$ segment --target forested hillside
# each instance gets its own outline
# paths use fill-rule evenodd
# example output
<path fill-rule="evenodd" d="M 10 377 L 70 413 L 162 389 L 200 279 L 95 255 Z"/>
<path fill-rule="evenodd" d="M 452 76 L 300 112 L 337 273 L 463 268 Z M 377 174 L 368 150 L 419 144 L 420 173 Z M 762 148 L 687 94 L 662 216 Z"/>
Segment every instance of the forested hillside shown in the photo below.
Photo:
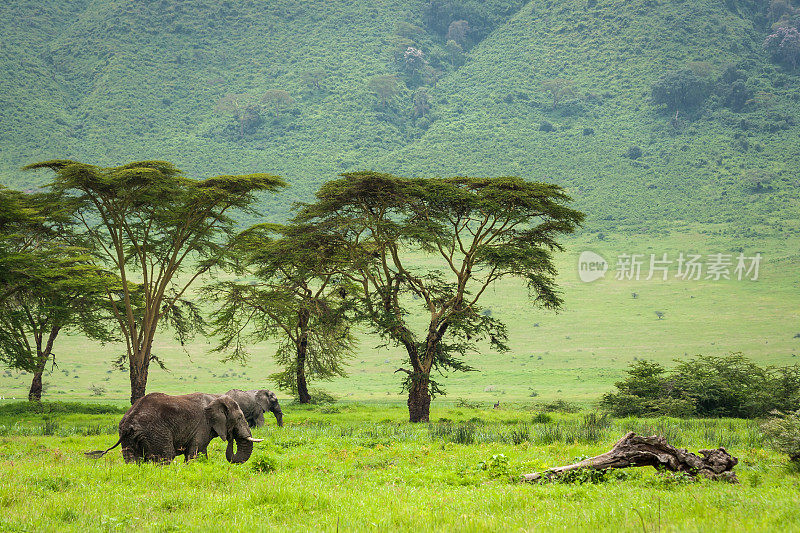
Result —
<path fill-rule="evenodd" d="M 408 175 L 513 174 L 565 184 L 588 217 L 587 229 L 599 231 L 658 231 L 705 223 L 705 229 L 741 236 L 783 235 L 799 227 L 797 164 L 800 148 L 798 55 L 792 47 L 799 10 L 783 0 L 686 0 L 533 0 L 333 1 L 309 3 L 298 0 L 236 2 L 111 0 L 5 2 L 0 8 L 0 181 L 16 187 L 35 185 L 36 176 L 19 174 L 18 168 L 32 161 L 66 157 L 105 165 L 138 159 L 168 159 L 193 175 L 263 171 L 283 175 L 293 186 L 264 209 L 281 218 L 294 200 L 308 199 L 318 184 L 346 170 L 372 168 Z M 771 33 L 776 43 L 763 45 Z"/>

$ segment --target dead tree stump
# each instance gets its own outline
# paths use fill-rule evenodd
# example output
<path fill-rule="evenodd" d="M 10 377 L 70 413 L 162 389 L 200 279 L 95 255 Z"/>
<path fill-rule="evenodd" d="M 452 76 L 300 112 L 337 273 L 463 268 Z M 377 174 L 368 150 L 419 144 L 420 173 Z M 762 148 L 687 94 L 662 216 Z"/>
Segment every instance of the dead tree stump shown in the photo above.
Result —
<path fill-rule="evenodd" d="M 712 450 L 700 450 L 701 457 L 689 452 L 685 449 L 679 449 L 669 445 L 664 437 L 655 435 L 646 437 L 637 435 L 633 432 L 629 432 L 615 444 L 611 450 L 603 454 L 569 465 L 553 468 L 544 472 L 523 475 L 521 480 L 530 482 L 550 480 L 569 471 L 584 468 L 597 470 L 649 466 L 674 472 L 683 472 L 693 476 L 703 476 L 711 479 L 739 483 L 732 469 L 738 462 L 738 458 L 732 456 L 722 447 Z"/>

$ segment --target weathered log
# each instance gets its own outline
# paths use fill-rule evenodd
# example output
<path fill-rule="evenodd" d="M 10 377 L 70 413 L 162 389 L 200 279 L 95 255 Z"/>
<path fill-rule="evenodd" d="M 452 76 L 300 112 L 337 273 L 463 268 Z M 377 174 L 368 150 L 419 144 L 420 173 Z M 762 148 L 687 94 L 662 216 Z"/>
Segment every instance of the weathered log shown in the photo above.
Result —
<path fill-rule="evenodd" d="M 674 472 L 683 472 L 693 476 L 702 476 L 711 479 L 738 483 L 738 479 L 732 469 L 738 463 L 738 459 L 732 456 L 722 447 L 712 450 L 700 450 L 701 457 L 689 452 L 685 449 L 679 449 L 669 445 L 664 437 L 655 435 L 646 437 L 637 435 L 633 432 L 629 432 L 615 444 L 611 450 L 603 454 L 569 465 L 553 468 L 543 472 L 523 475 L 521 480 L 530 482 L 550 480 L 570 471 L 583 468 L 597 470 L 649 466 Z"/>

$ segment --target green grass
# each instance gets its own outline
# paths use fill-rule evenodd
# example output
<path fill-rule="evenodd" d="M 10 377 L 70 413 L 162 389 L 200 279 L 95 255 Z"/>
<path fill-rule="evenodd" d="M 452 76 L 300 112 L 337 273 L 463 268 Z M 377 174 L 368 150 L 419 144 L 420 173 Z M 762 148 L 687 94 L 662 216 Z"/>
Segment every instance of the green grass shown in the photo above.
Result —
<path fill-rule="evenodd" d="M 117 449 L 99 461 L 86 459 L 81 452 L 112 445 L 117 435 L 84 436 L 79 432 L 61 436 L 0 435 L 0 526 L 4 530 L 114 531 L 123 530 L 164 531 L 225 530 L 336 531 L 458 531 L 561 530 L 642 531 L 642 520 L 647 531 L 739 530 L 744 531 L 792 530 L 800 521 L 798 498 L 800 479 L 783 458 L 766 449 L 756 423 L 732 420 L 617 419 L 591 436 L 569 432 L 586 424 L 586 415 L 553 414 L 550 423 L 534 423 L 536 411 L 522 407 L 496 410 L 449 407 L 439 413 L 454 427 L 474 427 L 474 442 L 459 445 L 440 430 L 442 424 L 408 425 L 402 404 L 379 404 L 368 406 L 349 403 L 327 407 L 285 406 L 286 426 L 279 429 L 272 424 L 254 432 L 265 439 L 248 463 L 236 466 L 225 463 L 222 443 L 218 439 L 209 447 L 209 459 L 161 466 L 124 464 Z M 519 484 L 517 476 L 606 451 L 627 430 L 662 433 L 678 445 L 693 450 L 724 445 L 741 460 L 736 469 L 741 485 L 688 480 L 647 469 L 633 469 L 600 484 Z M 543 443 L 543 436 L 555 433 L 560 427 L 562 436 Z M 104 424 L 107 415 L 91 415 Z M 517 434 L 526 434 L 528 438 L 514 441 Z"/>

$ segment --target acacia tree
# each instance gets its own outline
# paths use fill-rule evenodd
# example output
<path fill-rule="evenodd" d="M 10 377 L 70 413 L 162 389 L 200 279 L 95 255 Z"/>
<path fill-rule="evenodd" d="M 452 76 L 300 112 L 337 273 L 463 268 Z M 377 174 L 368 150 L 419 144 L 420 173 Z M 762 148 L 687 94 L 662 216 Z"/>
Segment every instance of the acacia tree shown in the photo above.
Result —
<path fill-rule="evenodd" d="M 216 351 L 231 351 L 229 359 L 245 360 L 248 356 L 244 343 L 281 338 L 275 358 L 283 370 L 270 376 L 281 389 L 292 391 L 302 404 L 311 402 L 308 380 L 330 380 L 337 376 L 345 376 L 344 363 L 351 354 L 356 341 L 350 332 L 348 295 L 353 289 L 337 272 L 342 260 L 341 253 L 335 242 L 322 238 L 313 228 L 297 226 L 257 225 L 242 233 L 232 254 L 232 269 L 239 274 L 252 276 L 252 281 L 223 281 L 208 287 L 209 298 L 218 307 L 213 316 L 214 333 L 221 339 Z"/>
<path fill-rule="evenodd" d="M 566 207 L 569 197 L 556 185 L 524 181 L 519 177 L 427 179 L 408 179 L 372 172 L 355 172 L 324 184 L 317 194 L 317 202 L 303 206 L 295 220 L 316 225 L 319 232 L 336 241 L 348 260 L 342 273 L 360 286 L 360 302 L 364 317 L 383 338 L 404 347 L 410 368 L 399 368 L 406 376 L 402 386 L 407 391 L 410 422 L 428 421 L 431 398 L 442 391 L 431 375 L 432 370 L 471 371 L 463 358 L 482 339 L 498 350 L 505 350 L 506 327 L 478 305 L 487 288 L 505 277 L 523 278 L 536 304 L 554 310 L 563 304 L 557 293 L 552 251 L 562 249 L 555 237 L 574 231 L 584 214 Z M 428 326 L 415 332 L 408 319 L 413 302 L 420 302 Z M 419 268 L 418 252 L 426 253 L 425 266 Z"/>
<path fill-rule="evenodd" d="M 33 377 L 29 393 L 29 401 L 40 401 L 42 391 L 42 378 L 45 366 L 53 353 L 54 342 L 62 330 L 77 330 L 92 338 L 104 341 L 113 339 L 107 321 L 106 291 L 116 291 L 120 284 L 118 279 L 96 267 L 84 250 L 68 245 L 69 221 L 68 213 L 56 198 L 48 194 L 27 194 L 3 188 L 0 193 L 2 209 L 1 224 L 3 256 L 10 261 L 3 261 L 3 274 L 0 280 L 3 296 L 0 300 L 0 360 L 10 367 L 33 373 Z"/>
<path fill-rule="evenodd" d="M 572 88 L 572 80 L 557 78 L 544 80 L 541 84 L 542 88 L 549 93 L 552 99 L 552 109 L 555 109 L 563 97 L 574 95 L 574 92 Z"/>
<path fill-rule="evenodd" d="M 152 350 L 152 343 L 158 326 L 165 320 L 172 326 L 182 343 L 202 322 L 196 307 L 183 296 L 191 284 L 211 268 L 233 235 L 234 223 L 228 215 L 233 209 L 248 211 L 258 191 L 274 191 L 286 184 L 279 178 L 270 174 L 226 175 L 200 180 L 188 179 L 170 163 L 159 161 L 134 162 L 117 167 L 106 168 L 65 160 L 54 160 L 28 165 L 26 169 L 49 168 L 57 174 L 50 186 L 54 192 L 72 199 L 83 238 L 91 245 L 93 253 L 119 275 L 122 283 L 120 297 L 108 292 L 110 305 L 126 343 L 126 355 L 130 378 L 132 403 L 144 396 L 151 361 L 160 362 Z"/>
<path fill-rule="evenodd" d="M 261 117 L 261 106 L 256 100 L 256 96 L 249 94 L 227 94 L 220 99 L 215 107 L 215 111 L 219 114 L 232 117 L 238 124 L 238 130 L 240 139 L 244 138 L 246 130 L 259 125 L 263 119 Z"/>
<path fill-rule="evenodd" d="M 117 277 L 103 271 L 94 264 L 89 256 L 79 249 L 55 245 L 31 254 L 34 261 L 29 264 L 29 271 L 24 283 L 20 283 L 14 293 L 0 303 L 0 359 L 10 367 L 30 372 L 33 376 L 28 397 L 30 401 L 40 401 L 43 387 L 42 379 L 45 368 L 51 357 L 55 361 L 54 344 L 61 331 L 77 331 L 90 338 L 104 342 L 115 340 L 113 328 L 109 321 L 113 319 L 108 306 L 108 293 L 118 294 L 121 286 Z"/>

